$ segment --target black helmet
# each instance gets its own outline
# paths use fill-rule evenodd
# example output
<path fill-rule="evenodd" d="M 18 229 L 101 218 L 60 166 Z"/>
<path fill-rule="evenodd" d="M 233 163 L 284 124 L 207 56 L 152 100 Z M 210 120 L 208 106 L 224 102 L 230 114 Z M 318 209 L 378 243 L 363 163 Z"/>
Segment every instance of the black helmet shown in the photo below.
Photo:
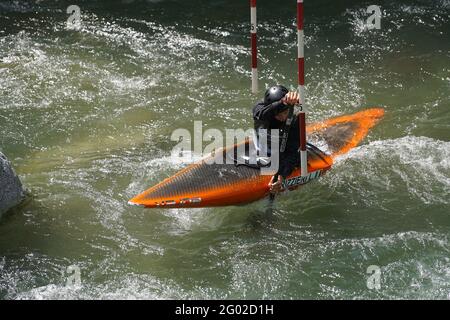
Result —
<path fill-rule="evenodd" d="M 277 85 L 271 87 L 266 90 L 264 97 L 264 104 L 267 105 L 280 100 L 288 93 L 288 89 L 285 87 L 281 85 Z"/>

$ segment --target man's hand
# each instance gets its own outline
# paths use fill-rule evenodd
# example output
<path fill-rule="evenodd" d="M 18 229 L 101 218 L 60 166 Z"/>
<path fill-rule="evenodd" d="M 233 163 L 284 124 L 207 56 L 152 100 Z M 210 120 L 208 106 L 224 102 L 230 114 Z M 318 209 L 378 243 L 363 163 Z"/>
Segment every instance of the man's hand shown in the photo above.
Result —
<path fill-rule="evenodd" d="M 299 103 L 299 96 L 298 92 L 294 91 L 290 91 L 292 92 L 288 92 L 281 100 L 284 105 L 294 105 Z"/>
<path fill-rule="evenodd" d="M 282 191 L 283 178 L 280 174 L 278 177 L 278 179 L 275 183 L 274 180 L 274 176 L 272 176 L 272 178 L 270 182 L 269 183 L 270 192 L 273 194 L 276 194 Z"/>

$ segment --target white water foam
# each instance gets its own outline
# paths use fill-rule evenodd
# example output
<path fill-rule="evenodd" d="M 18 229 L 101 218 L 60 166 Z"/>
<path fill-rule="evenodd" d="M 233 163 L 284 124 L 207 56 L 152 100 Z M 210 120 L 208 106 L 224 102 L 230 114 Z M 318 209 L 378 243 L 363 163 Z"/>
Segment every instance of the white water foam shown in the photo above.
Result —
<path fill-rule="evenodd" d="M 394 190 L 401 185 L 405 186 L 411 198 L 418 199 L 425 204 L 439 203 L 444 204 L 450 204 L 450 142 L 441 141 L 426 137 L 407 136 L 402 138 L 372 142 L 354 149 L 348 153 L 337 158 L 334 170 L 335 174 L 331 184 L 335 186 L 348 182 L 352 179 L 352 183 L 361 184 L 367 183 L 379 190 Z M 361 192 L 365 189 L 360 184 Z M 359 189 L 357 184 L 355 190 Z M 346 169 L 346 165 L 351 167 Z"/>

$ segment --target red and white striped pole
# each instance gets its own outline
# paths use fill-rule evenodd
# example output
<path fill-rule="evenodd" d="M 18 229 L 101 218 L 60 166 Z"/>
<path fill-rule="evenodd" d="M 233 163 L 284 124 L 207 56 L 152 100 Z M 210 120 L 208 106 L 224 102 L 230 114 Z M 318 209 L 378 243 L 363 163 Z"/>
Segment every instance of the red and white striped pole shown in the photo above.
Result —
<path fill-rule="evenodd" d="M 250 0 L 250 4 L 251 24 L 251 43 L 252 65 L 252 93 L 257 93 L 258 91 L 258 83 L 257 60 L 257 38 L 256 34 L 257 30 L 256 13 L 256 0 Z"/>
<path fill-rule="evenodd" d="M 305 177 L 308 173 L 307 164 L 306 137 L 306 122 L 305 118 L 306 114 L 305 98 L 304 89 L 304 44 L 303 21 L 304 8 L 303 5 L 303 0 L 297 0 L 297 24 L 298 46 L 298 92 L 300 96 L 300 100 L 302 108 L 298 115 L 300 139 L 300 148 L 301 170 L 301 175 Z"/>

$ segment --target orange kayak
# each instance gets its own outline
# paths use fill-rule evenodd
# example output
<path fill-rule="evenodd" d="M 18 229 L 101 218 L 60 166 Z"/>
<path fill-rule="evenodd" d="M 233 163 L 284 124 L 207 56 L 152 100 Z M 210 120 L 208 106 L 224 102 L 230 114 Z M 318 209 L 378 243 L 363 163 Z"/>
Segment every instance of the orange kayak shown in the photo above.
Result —
<path fill-rule="evenodd" d="M 266 197 L 269 193 L 268 185 L 272 175 L 262 175 L 259 168 L 245 165 L 231 164 L 224 161 L 217 163 L 211 162 L 212 157 L 221 157 L 225 158 L 235 151 L 238 145 L 252 143 L 246 140 L 240 144 L 225 148 L 214 155 L 188 166 L 177 173 L 129 200 L 129 204 L 142 206 L 150 208 L 172 208 L 205 207 L 236 205 L 252 202 Z M 294 189 L 313 180 L 318 178 L 331 168 L 334 158 L 347 152 L 358 145 L 365 138 L 369 131 L 384 116 L 384 110 L 380 108 L 372 108 L 352 114 L 329 119 L 322 122 L 307 125 L 306 129 L 309 140 L 319 141 L 326 146 L 326 152 L 308 144 L 307 152 L 308 166 L 308 174 L 302 177 L 299 167 L 284 181 L 285 188 Z"/>

